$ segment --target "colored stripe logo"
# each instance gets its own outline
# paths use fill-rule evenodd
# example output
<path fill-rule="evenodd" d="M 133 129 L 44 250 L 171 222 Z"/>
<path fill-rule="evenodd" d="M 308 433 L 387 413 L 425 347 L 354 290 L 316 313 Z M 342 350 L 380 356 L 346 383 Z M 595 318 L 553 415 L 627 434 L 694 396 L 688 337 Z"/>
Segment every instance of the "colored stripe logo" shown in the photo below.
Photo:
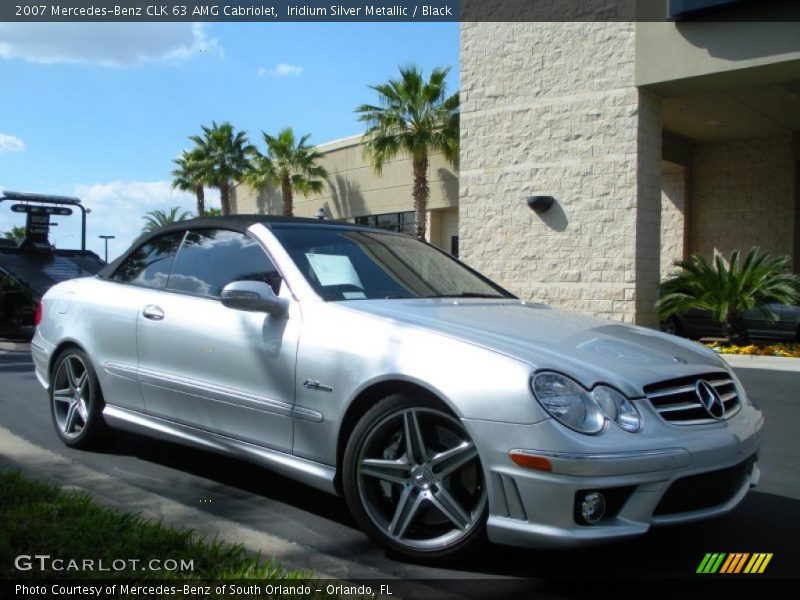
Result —
<path fill-rule="evenodd" d="M 696 571 L 699 574 L 763 574 L 767 566 L 773 557 L 773 553 L 706 553 Z"/>

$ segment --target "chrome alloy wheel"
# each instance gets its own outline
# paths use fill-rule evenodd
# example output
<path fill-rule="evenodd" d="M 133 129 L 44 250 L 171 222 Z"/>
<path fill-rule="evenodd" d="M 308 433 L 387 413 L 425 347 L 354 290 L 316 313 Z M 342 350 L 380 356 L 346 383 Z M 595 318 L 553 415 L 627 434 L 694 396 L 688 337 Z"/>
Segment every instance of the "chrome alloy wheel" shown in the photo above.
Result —
<path fill-rule="evenodd" d="M 372 522 L 397 545 L 416 550 L 430 550 L 454 545 L 471 533 L 484 517 L 487 495 L 481 467 L 476 449 L 460 422 L 444 412 L 430 408 L 407 408 L 392 413 L 374 425 L 365 437 L 357 462 L 357 485 L 361 503 Z"/>
<path fill-rule="evenodd" d="M 83 430 L 87 425 L 89 418 L 89 408 L 91 404 L 91 389 L 87 367 L 81 358 L 72 353 L 61 362 L 56 372 L 53 383 L 53 410 L 56 423 L 65 438 L 72 439 L 80 435 Z"/>

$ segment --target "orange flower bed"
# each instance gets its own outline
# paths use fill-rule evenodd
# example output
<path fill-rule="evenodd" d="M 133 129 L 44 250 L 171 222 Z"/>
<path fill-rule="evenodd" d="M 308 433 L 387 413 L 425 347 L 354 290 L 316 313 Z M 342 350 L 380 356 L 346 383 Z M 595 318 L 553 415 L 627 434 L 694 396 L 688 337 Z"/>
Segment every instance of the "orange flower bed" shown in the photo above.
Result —
<path fill-rule="evenodd" d="M 757 356 L 771 356 L 793 358 L 800 358 L 800 344 L 796 343 L 776 343 L 765 345 L 752 344 L 745 346 L 727 345 L 723 345 L 716 343 L 711 343 L 707 346 L 722 354 L 748 355 Z"/>

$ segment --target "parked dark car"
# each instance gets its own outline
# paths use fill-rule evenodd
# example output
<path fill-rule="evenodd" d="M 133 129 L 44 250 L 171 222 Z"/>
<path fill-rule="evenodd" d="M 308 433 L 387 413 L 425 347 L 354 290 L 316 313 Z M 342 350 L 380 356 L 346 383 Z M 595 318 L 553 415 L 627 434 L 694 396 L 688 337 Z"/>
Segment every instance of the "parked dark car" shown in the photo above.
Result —
<path fill-rule="evenodd" d="M 800 306 L 787 306 L 776 304 L 769 304 L 769 308 L 778 318 L 774 321 L 769 321 L 765 315 L 757 310 L 745 312 L 745 324 L 749 336 L 754 339 L 796 342 L 800 340 Z M 693 339 L 698 339 L 708 337 L 725 337 L 722 325 L 714 320 L 709 311 L 696 309 L 692 309 L 681 315 L 674 315 L 662 322 L 661 327 L 665 332 Z"/>

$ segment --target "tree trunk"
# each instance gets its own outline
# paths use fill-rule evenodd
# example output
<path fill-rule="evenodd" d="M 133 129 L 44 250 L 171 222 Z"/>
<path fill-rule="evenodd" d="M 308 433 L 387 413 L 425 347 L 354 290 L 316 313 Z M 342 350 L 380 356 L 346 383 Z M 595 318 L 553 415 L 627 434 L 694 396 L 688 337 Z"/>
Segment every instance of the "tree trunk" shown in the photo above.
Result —
<path fill-rule="evenodd" d="M 225 181 L 220 182 L 220 189 L 221 211 L 222 215 L 226 216 L 230 215 L 230 201 L 229 194 L 230 190 L 229 183 L 226 179 Z"/>
<path fill-rule="evenodd" d="M 204 187 L 201 183 L 195 187 L 196 196 L 197 200 L 197 217 L 203 217 L 205 214 L 204 188 Z"/>
<path fill-rule="evenodd" d="M 283 200 L 283 216 L 289 217 L 293 217 L 293 196 L 290 178 L 287 174 L 282 177 L 281 183 Z"/>
<path fill-rule="evenodd" d="M 735 313 L 729 313 L 725 322 L 724 327 L 729 343 L 736 345 L 743 346 L 751 344 L 745 324 L 744 315 L 740 312 Z"/>
<path fill-rule="evenodd" d="M 418 239 L 425 240 L 427 220 L 427 204 L 429 196 L 429 190 L 427 177 L 428 163 L 428 158 L 426 154 L 422 156 L 413 158 L 413 165 L 414 183 L 413 192 L 415 215 L 415 234 Z"/>

